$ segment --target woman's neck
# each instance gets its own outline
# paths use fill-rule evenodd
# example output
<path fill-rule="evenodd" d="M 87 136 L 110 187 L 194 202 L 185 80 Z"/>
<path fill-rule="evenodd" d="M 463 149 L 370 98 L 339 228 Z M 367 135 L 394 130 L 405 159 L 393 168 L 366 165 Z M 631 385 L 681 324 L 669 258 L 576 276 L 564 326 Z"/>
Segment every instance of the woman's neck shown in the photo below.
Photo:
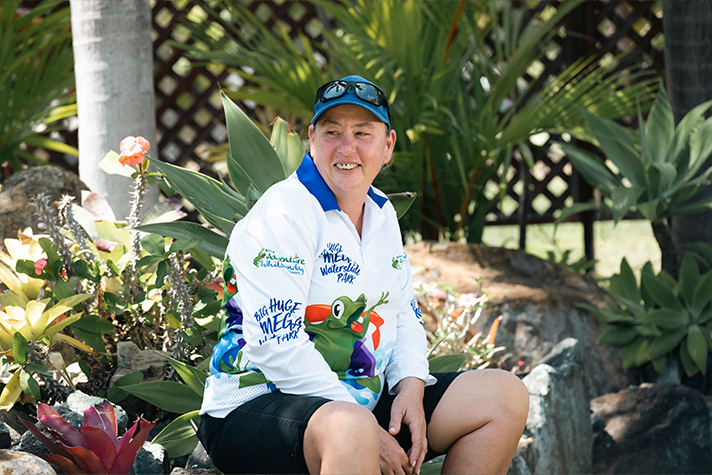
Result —
<path fill-rule="evenodd" d="M 365 199 L 359 202 L 349 201 L 341 203 L 337 198 L 337 203 L 342 211 L 347 214 L 357 231 L 360 238 L 362 235 L 363 221 L 365 210 Z"/>

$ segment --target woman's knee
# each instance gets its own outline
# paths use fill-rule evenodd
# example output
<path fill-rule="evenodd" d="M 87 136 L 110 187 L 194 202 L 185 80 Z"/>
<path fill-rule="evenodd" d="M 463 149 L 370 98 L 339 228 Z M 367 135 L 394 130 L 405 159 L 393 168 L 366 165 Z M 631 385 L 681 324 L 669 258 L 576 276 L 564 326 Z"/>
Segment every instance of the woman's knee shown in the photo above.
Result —
<path fill-rule="evenodd" d="M 308 423 L 305 433 L 305 443 L 308 437 L 319 446 L 327 446 L 350 445 L 358 441 L 378 439 L 378 424 L 371 411 L 366 408 L 353 403 L 337 401 L 333 401 L 323 405 L 313 414 Z"/>

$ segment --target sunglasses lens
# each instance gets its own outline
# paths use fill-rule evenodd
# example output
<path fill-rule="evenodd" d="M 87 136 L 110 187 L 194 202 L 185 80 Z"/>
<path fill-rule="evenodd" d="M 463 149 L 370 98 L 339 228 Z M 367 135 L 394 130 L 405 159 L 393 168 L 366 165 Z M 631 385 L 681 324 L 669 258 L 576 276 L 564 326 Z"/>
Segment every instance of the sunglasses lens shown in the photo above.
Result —
<path fill-rule="evenodd" d="M 342 96 L 346 91 L 348 86 L 339 82 L 335 82 L 330 84 L 323 90 L 322 95 L 322 100 L 330 100 L 335 99 Z"/>
<path fill-rule="evenodd" d="M 363 83 L 358 83 L 354 86 L 357 97 L 365 101 L 378 106 L 382 104 L 381 98 L 381 94 L 376 88 L 369 84 Z"/>

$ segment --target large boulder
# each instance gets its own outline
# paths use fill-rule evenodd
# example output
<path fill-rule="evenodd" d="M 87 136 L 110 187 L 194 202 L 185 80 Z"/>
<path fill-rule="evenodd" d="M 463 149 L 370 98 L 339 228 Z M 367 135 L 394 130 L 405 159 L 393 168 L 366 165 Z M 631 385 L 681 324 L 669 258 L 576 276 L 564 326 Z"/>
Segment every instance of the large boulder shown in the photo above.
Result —
<path fill-rule="evenodd" d="M 30 200 L 38 194 L 43 193 L 47 195 L 54 201 L 59 201 L 64 194 L 75 196 L 80 201 L 82 190 L 88 190 L 87 186 L 82 182 L 76 174 L 58 167 L 48 166 L 39 166 L 30 168 L 15 173 L 4 183 L 0 192 L 0 247 L 4 238 L 16 238 L 18 231 L 30 226 L 36 234 L 41 231 L 37 226 L 40 221 Z"/>
<path fill-rule="evenodd" d="M 593 453 L 593 474 L 685 474 L 708 473 L 712 470 L 712 446 L 710 432 L 710 415 L 703 396 L 697 392 L 684 386 L 643 384 L 639 387 L 601 396 L 591 401 L 591 409 L 605 424 L 604 430 L 596 437 Z"/>
<path fill-rule="evenodd" d="M 413 268 L 415 282 L 450 284 L 460 293 L 477 292 L 480 287 L 478 279 L 483 279 L 483 287 L 488 290 L 489 299 L 481 317 L 476 324 L 476 331 L 487 332 L 496 317 L 503 316 L 495 341 L 496 345 L 506 347 L 505 352 L 513 355 L 505 364 L 505 370 L 520 361 L 532 368 L 559 342 L 568 337 L 576 338 L 586 355 L 583 372 L 587 401 L 602 394 L 618 391 L 628 386 L 629 380 L 621 365 L 620 350 L 598 344 L 595 339 L 605 326 L 574 306 L 578 302 L 588 302 L 593 304 L 612 303 L 610 297 L 589 277 L 518 250 L 454 243 L 426 243 L 422 242 L 405 248 Z"/>
<path fill-rule="evenodd" d="M 582 346 L 574 338 L 568 338 L 556 345 L 546 359 L 548 364 L 539 364 L 523 380 L 529 391 L 530 397 L 530 406 L 524 436 L 532 442 L 520 448 L 520 452 L 531 474 L 549 474 L 591 473 L 592 461 L 593 433 L 591 427 L 589 405 L 585 393 L 583 373 L 583 365 L 584 359 Z M 515 473 L 520 474 L 527 472 L 519 468 Z"/>
<path fill-rule="evenodd" d="M 49 463 L 39 457 L 28 453 L 12 451 L 4 449 L 0 451 L 0 473 L 3 475 L 56 475 L 56 472 Z"/>

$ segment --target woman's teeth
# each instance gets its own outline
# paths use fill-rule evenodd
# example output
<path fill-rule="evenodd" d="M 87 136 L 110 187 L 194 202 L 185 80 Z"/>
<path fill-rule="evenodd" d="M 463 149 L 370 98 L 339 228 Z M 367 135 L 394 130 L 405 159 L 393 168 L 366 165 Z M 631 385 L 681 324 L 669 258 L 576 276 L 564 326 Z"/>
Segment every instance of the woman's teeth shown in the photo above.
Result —
<path fill-rule="evenodd" d="M 349 164 L 337 163 L 336 166 L 340 169 L 345 170 L 349 170 L 354 168 L 358 166 L 358 164 Z"/>

